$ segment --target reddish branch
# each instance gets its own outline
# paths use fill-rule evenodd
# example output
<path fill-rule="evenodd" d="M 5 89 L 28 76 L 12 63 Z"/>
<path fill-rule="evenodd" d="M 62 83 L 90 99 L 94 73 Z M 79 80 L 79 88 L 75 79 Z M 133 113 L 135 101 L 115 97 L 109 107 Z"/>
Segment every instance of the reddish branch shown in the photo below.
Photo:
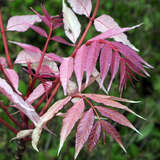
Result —
<path fill-rule="evenodd" d="M 2 37 L 4 47 L 6 56 L 7 58 L 8 63 L 9 67 L 9 68 L 13 68 L 13 66 L 11 62 L 10 56 L 8 48 L 7 40 L 5 34 L 4 26 L 3 25 L 2 17 L 1 8 L 0 10 L 0 30 Z"/>
<path fill-rule="evenodd" d="M 94 21 L 95 18 L 99 7 L 99 4 L 100 0 L 97 0 L 96 5 L 96 6 L 93 13 L 91 18 L 90 19 L 88 24 L 81 38 L 76 46 L 75 50 L 73 52 L 72 57 L 74 57 L 76 55 L 77 51 L 82 44 L 91 26 Z"/>

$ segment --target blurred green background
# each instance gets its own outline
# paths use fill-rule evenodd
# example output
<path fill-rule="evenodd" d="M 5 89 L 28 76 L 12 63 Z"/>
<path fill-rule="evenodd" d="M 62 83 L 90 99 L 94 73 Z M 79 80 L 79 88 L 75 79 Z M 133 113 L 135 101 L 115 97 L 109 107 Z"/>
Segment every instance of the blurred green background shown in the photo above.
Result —
<path fill-rule="evenodd" d="M 141 27 L 127 33 L 129 39 L 136 47 L 140 49 L 140 55 L 149 63 L 155 67 L 154 69 L 149 71 L 151 78 L 139 78 L 139 82 L 135 82 L 135 88 L 132 88 L 129 84 L 123 95 L 123 97 L 134 100 L 141 100 L 142 102 L 138 104 L 126 104 L 136 112 L 147 119 L 146 121 L 140 119 L 128 113 L 124 113 L 128 118 L 143 135 L 142 137 L 130 129 L 119 125 L 115 125 L 122 137 L 123 143 L 127 150 L 125 154 L 120 147 L 111 138 L 107 137 L 106 144 L 103 144 L 101 140 L 93 152 L 89 153 L 87 149 L 87 144 L 80 153 L 78 159 L 81 160 L 160 160 L 160 120 L 159 122 L 160 113 L 160 56 L 160 0 L 102 0 L 100 3 L 100 8 L 97 16 L 103 14 L 108 14 L 114 18 L 119 24 L 122 27 L 132 26 L 140 23 L 144 23 Z M 61 118 L 57 118 L 50 122 L 49 126 L 58 136 L 53 136 L 44 131 L 43 133 L 38 146 L 40 150 L 39 154 L 33 150 L 30 143 L 29 143 L 23 159 L 28 160 L 34 159 L 41 160 L 66 160 L 73 159 L 74 149 L 75 131 L 68 137 L 66 142 L 59 157 L 56 156 L 59 142 L 59 134 L 61 126 Z M 61 0 L 0 0 L 0 6 L 2 7 L 3 19 L 5 25 L 9 17 L 17 15 L 33 14 L 29 8 L 32 6 L 33 8 L 41 13 L 41 4 L 45 4 L 48 11 L 52 16 L 61 13 Z M 9 140 L 15 136 L 4 127 L 0 123 L 0 160 L 14 159 L 14 155 L 16 150 L 16 141 L 10 142 Z M 26 43 L 31 43 L 42 48 L 45 42 L 46 41 L 31 30 L 24 33 L 15 33 L 11 32 L 7 34 L 8 39 L 11 40 L 20 41 Z M 70 55 L 73 49 L 56 43 L 50 45 L 48 50 L 64 56 Z M 119 96 L 118 87 L 118 76 L 111 90 L 110 95 Z M 9 44 L 10 51 L 14 60 L 20 48 L 16 47 L 13 45 Z M 27 87 L 25 82 L 25 78 L 22 74 L 20 84 L 20 90 L 25 94 Z M 84 28 L 88 20 L 83 16 L 78 16 Z M 99 86 L 93 85 L 88 89 L 88 92 L 97 92 Z M 92 27 L 86 38 L 87 39 L 97 34 Z M 7 117 L 6 117 L 0 108 L 0 116 L 8 121 Z M 3 54 L 3 50 L 2 41 L 0 43 L 0 54 Z M 63 32 L 58 32 L 57 30 L 56 35 L 64 36 Z M 1 95 L 0 96 L 7 105 L 7 100 Z M 62 93 L 60 92 L 57 97 L 61 97 Z M 92 0 L 94 6 L 96 0 Z M 17 66 L 17 71 L 20 72 Z"/>

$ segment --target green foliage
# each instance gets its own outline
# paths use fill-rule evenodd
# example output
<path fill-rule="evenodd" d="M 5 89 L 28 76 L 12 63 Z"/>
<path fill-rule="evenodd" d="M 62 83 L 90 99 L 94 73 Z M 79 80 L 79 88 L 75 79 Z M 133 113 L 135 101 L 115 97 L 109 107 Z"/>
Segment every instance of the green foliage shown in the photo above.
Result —
<path fill-rule="evenodd" d="M 105 14 L 111 15 L 122 27 L 135 25 L 139 23 L 144 23 L 143 26 L 128 33 L 130 41 L 141 51 L 140 54 L 145 60 L 155 67 L 151 73 L 151 79 L 140 79 L 141 82 L 135 82 L 135 89 L 128 87 L 123 96 L 124 97 L 135 100 L 142 100 L 143 102 L 130 107 L 139 114 L 145 117 L 147 120 L 145 121 L 138 119 L 130 115 L 128 117 L 140 131 L 144 136 L 139 136 L 134 132 L 129 129 L 125 129 L 124 127 L 117 127 L 121 133 L 123 132 L 124 137 L 122 137 L 124 144 L 127 149 L 127 153 L 125 155 L 120 149 L 118 145 L 110 138 L 107 138 L 106 145 L 99 144 L 93 153 L 87 153 L 87 147 L 80 155 L 78 159 L 83 160 L 99 159 L 104 160 L 126 160 L 130 159 L 135 160 L 156 160 L 160 159 L 159 149 L 160 145 L 159 141 L 160 137 L 160 124 L 159 119 L 160 115 L 160 111 L 159 107 L 160 103 L 159 97 L 160 93 L 160 67 L 158 66 L 160 62 L 160 52 L 159 48 L 160 36 L 159 37 L 160 29 L 160 14 L 159 10 L 160 2 L 159 0 L 133 0 L 135 1 L 121 0 L 117 1 L 111 0 L 101 1 L 101 6 L 98 15 Z M 61 12 L 61 1 L 59 0 L 36 1 L 32 0 L 15 0 L 11 1 L 7 0 L 2 8 L 4 22 L 7 23 L 7 19 L 12 16 L 17 15 L 32 14 L 29 8 L 31 6 L 36 10 L 41 12 L 41 4 L 45 4 L 46 7 L 49 13 L 55 15 Z M 39 153 L 35 153 L 29 143 L 28 148 L 24 158 L 25 160 L 36 159 L 40 160 L 49 159 L 57 159 L 56 157 L 59 140 L 59 135 L 55 136 L 51 136 L 47 133 L 44 133 L 40 141 L 40 146 L 42 146 Z M 5 128 L 0 125 L 0 131 L 1 135 L 0 140 L 0 159 L 3 160 L 8 159 L 12 160 L 15 150 L 16 142 L 9 142 L 9 138 L 13 138 L 13 135 L 7 132 Z M 14 40 L 20 39 L 26 43 L 32 43 L 40 47 L 45 43 L 32 31 L 30 30 L 25 33 L 20 33 L 16 34 L 12 33 Z M 65 144 L 63 150 L 64 150 L 58 159 L 62 160 L 72 159 L 74 150 L 74 138 L 72 135 Z M 51 49 L 57 52 L 58 49 L 62 47 L 62 50 L 58 51 L 60 55 L 66 56 L 70 54 L 71 50 L 64 46 L 59 46 L 59 44 L 55 44 Z M 54 121 L 50 126 L 51 129 L 58 134 L 60 129 L 60 121 Z M 24 79 L 20 80 L 19 88 L 22 93 L 26 94 L 27 86 Z M 117 97 L 117 83 L 112 87 L 111 94 Z M 18 52 L 18 48 L 13 48 L 10 45 L 10 50 L 14 52 L 13 59 Z M 0 94 L 0 98 L 5 105 L 8 103 L 7 99 Z M 91 37 L 95 32 L 92 28 L 87 38 Z M 1 43 L 0 46 L 0 54 L 3 54 L 3 48 Z M 7 120 L 6 118 L 0 109 L 0 115 Z M 61 97 L 63 93 L 59 93 L 58 97 Z M 91 90 L 97 90 L 96 89 L 91 86 Z M 63 35 L 62 32 L 57 34 Z M 9 39 L 12 35 L 8 35 Z M 86 24 L 87 20 L 83 23 Z"/>

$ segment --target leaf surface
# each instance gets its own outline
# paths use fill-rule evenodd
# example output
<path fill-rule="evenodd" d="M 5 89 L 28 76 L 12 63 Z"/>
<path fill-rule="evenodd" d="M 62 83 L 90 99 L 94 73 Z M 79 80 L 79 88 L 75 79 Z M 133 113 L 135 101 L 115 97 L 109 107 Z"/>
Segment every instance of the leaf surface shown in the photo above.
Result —
<path fill-rule="evenodd" d="M 81 86 L 83 77 L 83 75 L 85 68 L 85 63 L 86 59 L 88 52 L 87 54 L 88 50 L 88 47 L 86 45 L 82 45 L 78 50 L 75 57 L 74 65 L 74 69 L 76 77 L 78 83 L 79 91 L 81 90 Z"/>
<path fill-rule="evenodd" d="M 105 45 L 102 49 L 100 56 L 100 72 L 101 80 L 100 87 L 101 89 L 105 78 L 107 75 L 110 68 L 110 67 L 112 60 L 112 48 L 111 48 L 107 45 Z"/>
<path fill-rule="evenodd" d="M 58 155 L 60 151 L 68 135 L 69 135 L 75 124 L 80 118 L 84 110 L 85 105 L 84 104 L 83 99 L 81 99 L 73 105 L 67 112 L 65 115 L 65 118 L 63 119 L 63 123 L 60 135 L 60 143 L 58 153 Z"/>
<path fill-rule="evenodd" d="M 67 0 L 70 4 L 75 13 L 82 15 L 86 15 L 84 16 L 89 17 L 92 9 L 92 5 L 91 0 Z"/>
<path fill-rule="evenodd" d="M 24 32 L 31 26 L 35 23 L 37 22 L 41 22 L 41 19 L 36 15 L 26 15 L 22 16 L 15 16 L 11 17 L 8 21 L 7 28 L 8 31 L 13 31 Z"/>
<path fill-rule="evenodd" d="M 94 120 L 94 114 L 92 108 L 91 108 L 86 112 L 85 112 L 78 125 L 76 135 L 76 146 L 74 158 L 76 159 L 80 151 L 84 145 L 86 141 L 87 141 L 93 126 Z"/>
<path fill-rule="evenodd" d="M 69 58 L 64 58 L 62 64 L 60 66 L 60 80 L 62 84 L 64 92 L 64 96 L 65 95 L 68 93 L 66 91 L 68 82 L 71 76 L 72 76 L 73 68 L 73 58 L 71 57 L 67 57 Z"/>
<path fill-rule="evenodd" d="M 97 121 L 93 127 L 89 136 L 88 143 L 88 147 L 91 152 L 95 147 L 100 137 L 101 131 L 101 126 L 100 121 Z"/>
<path fill-rule="evenodd" d="M 65 32 L 66 36 L 74 43 L 75 43 L 80 34 L 81 30 L 81 26 L 78 20 L 78 19 L 71 9 L 67 7 L 67 6 L 64 1 L 64 0 L 63 1 L 63 20 Z"/>

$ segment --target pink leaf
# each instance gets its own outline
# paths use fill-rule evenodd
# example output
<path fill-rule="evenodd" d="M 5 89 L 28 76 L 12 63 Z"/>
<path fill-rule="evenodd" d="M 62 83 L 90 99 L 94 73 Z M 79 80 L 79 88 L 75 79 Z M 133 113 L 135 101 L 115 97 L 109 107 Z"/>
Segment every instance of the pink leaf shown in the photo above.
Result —
<path fill-rule="evenodd" d="M 91 152 L 95 147 L 100 137 L 101 131 L 101 126 L 100 121 L 97 121 L 93 127 L 89 136 L 88 143 L 88 147 Z"/>
<path fill-rule="evenodd" d="M 46 92 L 48 91 L 46 90 L 50 90 L 49 89 L 52 85 L 53 84 L 49 81 L 47 82 L 45 82 L 45 84 L 41 84 L 36 87 L 26 100 L 28 102 L 31 104 L 38 98 Z M 46 87 L 43 86 L 45 85 Z"/>
<path fill-rule="evenodd" d="M 126 102 L 134 103 L 138 103 L 138 101 L 136 102 L 137 101 L 133 101 L 126 99 L 120 98 L 112 96 L 108 96 L 99 94 L 81 94 L 87 97 L 88 98 L 89 98 L 98 103 L 102 103 L 102 104 L 116 108 L 122 109 L 127 111 L 135 115 L 140 118 L 144 119 L 144 118 L 140 116 L 126 106 L 118 102 L 115 101 L 119 101 Z"/>
<path fill-rule="evenodd" d="M 118 71 L 119 67 L 120 60 L 120 56 L 117 52 L 113 52 L 112 57 L 112 61 L 111 68 L 112 66 L 111 71 L 111 77 L 107 90 L 108 92 L 110 90 L 112 83 Z"/>
<path fill-rule="evenodd" d="M 122 149 L 126 152 L 126 151 L 122 143 L 121 138 L 119 134 L 113 125 L 112 126 L 109 122 L 102 120 L 100 121 L 102 126 L 106 132 L 107 133 L 120 145 Z"/>
<path fill-rule="evenodd" d="M 6 67 L 7 67 L 6 59 L 4 57 L 0 57 L 0 64 L 3 68 Z"/>
<path fill-rule="evenodd" d="M 89 80 L 90 77 L 96 65 L 97 60 L 99 55 L 100 49 L 101 49 L 99 43 L 98 44 L 95 40 L 90 46 L 88 50 L 87 58 L 85 59 L 87 59 L 86 62 L 86 85 L 88 84 Z"/>
<path fill-rule="evenodd" d="M 42 6 L 42 10 L 44 14 L 44 15 L 46 18 L 46 20 L 47 18 L 49 22 L 52 22 L 51 16 L 49 14 L 45 7 L 46 6 Z"/>
<path fill-rule="evenodd" d="M 138 131 L 137 130 L 130 122 L 127 118 L 118 112 L 114 110 L 104 107 L 99 106 L 95 106 L 96 109 L 104 116 L 120 124 L 124 126 L 126 126 L 134 130 L 138 133 L 140 132 Z"/>
<path fill-rule="evenodd" d="M 102 49 L 100 57 L 100 72 L 101 80 L 100 87 L 101 89 L 104 81 L 104 80 L 108 73 L 112 60 L 112 47 L 111 49 L 108 45 L 104 45 L 104 47 Z"/>
<path fill-rule="evenodd" d="M 88 53 L 87 54 L 88 50 L 88 47 L 86 45 L 82 45 L 81 48 L 79 48 L 75 57 L 74 65 L 74 69 L 78 84 L 79 90 L 79 91 L 81 90 L 81 86 L 83 77 L 83 74 L 85 69 L 85 65 L 86 57 Z"/>
<path fill-rule="evenodd" d="M 65 98 L 57 101 L 51 106 L 43 116 L 41 116 L 41 122 L 39 123 L 44 124 L 46 123 L 51 119 L 65 106 L 71 99 L 71 97 L 69 96 Z"/>
<path fill-rule="evenodd" d="M 64 58 L 62 63 L 60 67 L 60 79 L 63 87 L 64 93 L 64 95 L 68 94 L 66 93 L 67 85 L 69 80 L 72 75 L 73 69 L 73 58 L 71 57 L 67 58 Z"/>
<path fill-rule="evenodd" d="M 41 22 L 41 19 L 36 15 L 27 15 L 23 16 L 15 16 L 11 17 L 8 21 L 7 28 L 8 31 L 13 31 L 24 32 L 31 26 L 35 23 L 37 22 Z"/>
<path fill-rule="evenodd" d="M 120 77 L 120 87 L 119 88 L 122 95 L 122 93 L 123 89 L 126 83 L 126 68 L 125 61 L 122 57 L 120 63 L 121 61 L 120 65 L 121 63 Z"/>
<path fill-rule="evenodd" d="M 76 159 L 80 151 L 84 145 L 86 141 L 87 141 L 93 126 L 94 120 L 94 113 L 91 107 L 87 112 L 85 112 L 78 125 L 76 135 L 76 145 L 75 154 L 74 158 Z"/>
<path fill-rule="evenodd" d="M 30 51 L 31 52 L 37 53 L 41 53 L 41 50 L 39 48 L 32 45 L 19 42 L 11 41 L 9 41 L 10 43 L 15 44 L 26 50 Z"/>
<path fill-rule="evenodd" d="M 102 39 L 111 38 L 124 32 L 131 30 L 140 26 L 142 24 L 134 26 L 133 27 L 121 28 L 116 28 L 118 27 L 110 29 L 103 33 L 102 33 L 99 35 L 89 40 L 91 41 L 98 40 Z"/>
<path fill-rule="evenodd" d="M 47 34 L 45 30 L 37 26 L 33 25 L 30 27 L 30 28 L 36 32 L 40 35 L 47 38 L 48 35 Z"/>
<path fill-rule="evenodd" d="M 117 24 L 119 23 L 116 23 L 112 17 L 108 15 L 101 15 L 101 16 L 95 19 L 94 21 L 94 25 L 97 31 L 104 32 L 105 32 L 110 29 L 115 28 L 119 28 L 121 27 Z M 134 45 L 130 43 L 131 42 L 127 39 L 127 35 L 123 33 L 120 34 L 116 36 L 113 36 L 113 37 L 115 40 L 116 41 L 122 42 L 123 44 L 127 45 L 132 48 L 136 51 L 139 51 Z"/>
<path fill-rule="evenodd" d="M 80 118 L 84 110 L 85 105 L 83 99 L 81 99 L 73 105 L 67 112 L 65 115 L 65 118 L 63 119 L 63 123 L 61 131 L 60 142 L 59 150 L 58 151 L 58 155 L 60 151 L 68 135 L 69 135 L 75 124 Z"/>
<path fill-rule="evenodd" d="M 68 1 L 70 4 L 75 13 L 82 15 L 82 14 L 86 16 L 87 17 L 89 17 L 92 9 L 92 5 L 91 0 L 75 0 L 77 1 L 73 0 L 68 0 Z"/>
<path fill-rule="evenodd" d="M 15 70 L 11 69 L 4 69 L 4 72 L 7 77 L 12 84 L 12 85 L 17 92 L 17 93 L 21 94 L 18 90 L 19 81 L 19 77 Z"/>
<path fill-rule="evenodd" d="M 16 94 L 10 86 L 4 79 L 0 78 L 0 92 L 2 92 L 10 101 L 14 103 L 14 105 L 18 110 L 22 112 L 36 125 L 40 119 L 39 115 L 36 112 L 33 107 L 33 106 L 28 103 L 27 103 L 17 94 Z"/>
<path fill-rule="evenodd" d="M 54 36 L 50 39 L 60 43 L 70 46 L 72 46 L 74 45 L 68 42 L 64 39 L 62 37 L 56 36 Z"/>

